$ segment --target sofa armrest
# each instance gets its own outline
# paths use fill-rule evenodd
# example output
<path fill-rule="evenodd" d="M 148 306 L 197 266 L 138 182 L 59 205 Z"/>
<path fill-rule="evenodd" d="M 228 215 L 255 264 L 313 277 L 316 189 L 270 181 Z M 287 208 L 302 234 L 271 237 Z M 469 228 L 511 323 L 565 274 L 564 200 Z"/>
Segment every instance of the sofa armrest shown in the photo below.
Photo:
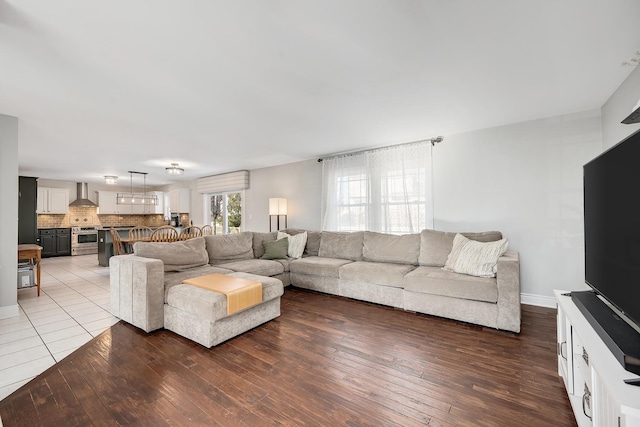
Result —
<path fill-rule="evenodd" d="M 132 254 L 110 257 L 110 295 L 111 299 L 110 310 L 113 315 L 127 322 L 148 332 L 164 327 L 164 266 L 161 260 L 139 257 Z"/>
<path fill-rule="evenodd" d="M 498 291 L 498 318 L 497 325 L 498 329 L 520 332 L 521 314 L 520 264 L 519 253 L 514 251 L 508 251 L 498 259 L 496 276 Z"/>

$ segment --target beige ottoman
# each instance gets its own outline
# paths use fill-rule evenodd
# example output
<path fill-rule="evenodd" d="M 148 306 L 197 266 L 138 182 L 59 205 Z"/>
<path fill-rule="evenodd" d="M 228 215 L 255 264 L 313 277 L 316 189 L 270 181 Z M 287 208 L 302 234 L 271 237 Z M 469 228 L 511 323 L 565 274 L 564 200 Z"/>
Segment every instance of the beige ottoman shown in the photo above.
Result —
<path fill-rule="evenodd" d="M 278 279 L 246 273 L 236 272 L 228 275 L 235 277 L 262 282 L 262 303 L 232 314 L 227 315 L 226 299 L 225 295 L 209 290 L 185 284 L 175 285 L 169 289 L 164 306 L 164 324 L 165 328 L 194 341 L 208 348 L 212 347 L 277 317 L 280 315 L 280 298 L 284 291 L 283 283 Z"/>

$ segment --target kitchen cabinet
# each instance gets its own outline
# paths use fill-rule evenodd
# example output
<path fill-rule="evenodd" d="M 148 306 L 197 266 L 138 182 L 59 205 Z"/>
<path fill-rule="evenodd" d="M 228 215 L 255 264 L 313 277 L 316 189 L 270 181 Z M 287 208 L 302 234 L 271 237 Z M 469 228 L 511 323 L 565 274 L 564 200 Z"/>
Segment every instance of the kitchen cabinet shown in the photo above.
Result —
<path fill-rule="evenodd" d="M 64 229 L 56 229 L 56 255 L 59 256 L 67 255 L 71 255 L 71 231 L 68 227 Z"/>
<path fill-rule="evenodd" d="M 57 251 L 56 248 L 56 242 L 55 229 L 46 229 L 44 230 L 39 230 L 39 240 L 38 244 L 43 248 L 41 255 L 43 257 L 49 257 L 54 256 Z"/>
<path fill-rule="evenodd" d="M 33 177 L 27 177 L 19 176 L 19 183 L 18 221 L 18 244 L 36 244 L 38 236 L 37 223 L 37 178 Z"/>
<path fill-rule="evenodd" d="M 187 187 L 182 189 L 171 190 L 169 194 L 170 204 L 170 213 L 189 213 L 190 209 L 190 191 Z"/>
<path fill-rule="evenodd" d="M 99 191 L 98 196 L 99 214 L 116 214 L 123 215 L 136 214 L 140 215 L 147 214 L 163 214 L 163 206 L 164 194 L 161 192 L 148 192 L 148 194 L 154 194 L 158 197 L 159 201 L 158 205 L 135 205 L 117 204 L 117 192 L 107 191 Z"/>
<path fill-rule="evenodd" d="M 145 213 L 148 214 L 164 214 L 164 194 L 163 192 L 155 191 L 151 191 L 153 192 L 148 192 L 148 194 L 152 194 L 156 196 L 158 200 L 158 204 L 156 205 L 149 205 L 145 206 Z"/>
<path fill-rule="evenodd" d="M 98 191 L 98 198 L 99 214 L 118 214 L 119 205 L 117 205 L 117 193 L 109 191 Z"/>
<path fill-rule="evenodd" d="M 38 232 L 39 238 L 37 243 L 43 248 L 41 255 L 43 257 L 47 257 L 71 255 L 71 232 L 70 228 L 52 228 L 48 229 L 39 229 Z"/>
<path fill-rule="evenodd" d="M 120 214 L 118 215 L 140 214 L 144 213 L 144 206 L 139 207 L 134 205 L 122 204 L 117 204 L 117 192 L 107 191 L 98 191 L 98 198 L 99 214 Z"/>
<path fill-rule="evenodd" d="M 65 188 L 57 188 L 37 187 L 37 214 L 68 214 L 69 198 L 69 190 Z"/>

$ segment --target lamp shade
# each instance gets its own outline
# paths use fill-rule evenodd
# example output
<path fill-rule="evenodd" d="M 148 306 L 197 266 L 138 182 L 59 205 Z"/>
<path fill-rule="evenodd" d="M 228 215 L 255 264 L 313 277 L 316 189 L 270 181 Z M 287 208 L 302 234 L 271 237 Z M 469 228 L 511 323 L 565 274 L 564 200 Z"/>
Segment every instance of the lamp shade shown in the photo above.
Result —
<path fill-rule="evenodd" d="M 269 198 L 269 215 L 287 215 L 287 198 Z"/>

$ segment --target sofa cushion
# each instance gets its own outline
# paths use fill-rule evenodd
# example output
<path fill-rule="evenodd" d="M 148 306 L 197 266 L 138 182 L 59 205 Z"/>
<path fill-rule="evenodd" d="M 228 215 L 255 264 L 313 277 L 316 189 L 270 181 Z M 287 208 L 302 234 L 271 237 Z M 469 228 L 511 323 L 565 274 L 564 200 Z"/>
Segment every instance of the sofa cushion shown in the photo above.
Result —
<path fill-rule="evenodd" d="M 363 241 L 363 261 L 382 262 L 405 264 L 412 264 L 417 265 L 420 251 L 420 234 L 397 235 L 365 231 Z"/>
<path fill-rule="evenodd" d="M 322 233 L 317 231 L 307 231 L 307 241 L 303 255 L 304 256 L 318 256 Z"/>
<path fill-rule="evenodd" d="M 249 259 L 245 260 L 231 261 L 215 265 L 218 267 L 234 271 L 235 272 L 244 272 L 264 276 L 274 276 L 283 273 L 284 269 L 283 264 L 280 263 L 274 260 L 260 259 Z"/>
<path fill-rule="evenodd" d="M 291 273 L 295 273 L 319 276 L 324 277 L 328 277 L 339 278 L 339 269 L 344 265 L 351 263 L 353 261 L 341 259 L 317 257 L 306 257 L 290 261 L 289 268 Z"/>
<path fill-rule="evenodd" d="M 168 291 L 166 299 L 167 305 L 186 312 L 199 318 L 214 321 L 228 316 L 226 305 L 226 295 L 190 285 L 179 284 L 174 286 Z M 282 282 L 277 279 L 266 277 L 259 277 L 254 275 L 241 273 L 233 273 L 229 275 L 250 280 L 259 280 L 262 284 L 262 294 L 263 302 L 269 301 L 282 295 L 283 289 Z"/>
<path fill-rule="evenodd" d="M 274 241 L 263 241 L 264 253 L 261 258 L 262 259 L 269 260 L 287 258 L 288 242 L 288 238 L 284 237 Z"/>
<path fill-rule="evenodd" d="M 508 247 L 508 243 L 507 239 L 503 239 L 493 242 L 478 242 L 467 238 L 460 234 L 457 234 L 454 239 L 453 247 L 445 265 L 444 269 L 458 273 L 466 274 L 481 277 L 496 277 L 497 265 L 498 258 L 504 254 Z"/>
<path fill-rule="evenodd" d="M 304 251 L 303 256 L 318 256 L 321 238 L 322 233 L 317 231 L 309 231 L 298 229 L 289 228 L 281 231 L 294 236 L 303 232 L 307 231 L 307 240 Z"/>
<path fill-rule="evenodd" d="M 405 291 L 444 296 L 472 300 L 496 303 L 498 295 L 497 284 L 496 278 L 483 278 L 447 271 L 439 267 L 431 267 L 421 266 L 405 275 L 403 285 Z"/>
<path fill-rule="evenodd" d="M 264 251 L 263 242 L 268 241 L 276 241 L 277 232 L 263 233 L 257 232 L 253 232 L 252 241 L 252 245 L 254 254 L 254 258 L 259 259 L 264 255 Z"/>
<path fill-rule="evenodd" d="M 288 257 L 293 258 L 300 258 L 303 254 L 306 246 L 307 236 L 307 231 L 294 235 L 290 235 L 286 233 L 279 231 L 277 235 L 277 239 L 288 238 L 288 248 L 287 253 Z"/>
<path fill-rule="evenodd" d="M 254 258 L 253 247 L 253 233 L 249 232 L 242 232 L 242 233 L 222 235 L 209 235 L 204 237 L 206 243 L 206 247 L 209 257 L 209 264 L 216 264 L 225 261 L 248 259 Z"/>
<path fill-rule="evenodd" d="M 430 266 L 443 267 L 453 246 L 453 241 L 457 233 L 424 229 L 420 234 L 420 244 L 419 265 L 424 266 Z M 490 242 L 502 239 L 502 234 L 497 231 L 490 231 L 488 232 L 469 232 L 459 233 L 470 239 L 481 242 Z"/>
<path fill-rule="evenodd" d="M 278 259 L 272 260 L 281 264 L 283 267 L 284 272 L 289 272 L 290 270 L 290 264 L 293 259 L 289 258 L 285 258 L 287 259 Z"/>
<path fill-rule="evenodd" d="M 205 245 L 205 240 L 201 237 L 186 240 L 173 242 L 138 242 L 134 243 L 133 247 L 135 255 L 143 257 L 162 260 L 164 266 L 164 271 L 178 271 L 200 266 L 206 265 L 209 260 Z"/>
<path fill-rule="evenodd" d="M 417 267 L 405 264 L 397 264 L 377 262 L 370 262 L 360 261 L 343 265 L 339 270 L 339 279 L 381 285 L 400 288 L 403 286 L 403 277 Z"/>
<path fill-rule="evenodd" d="M 334 258 L 355 261 L 362 261 L 362 253 L 364 232 L 329 232 L 323 231 L 321 235 L 320 245 L 318 255 L 319 257 L 328 258 Z"/>

